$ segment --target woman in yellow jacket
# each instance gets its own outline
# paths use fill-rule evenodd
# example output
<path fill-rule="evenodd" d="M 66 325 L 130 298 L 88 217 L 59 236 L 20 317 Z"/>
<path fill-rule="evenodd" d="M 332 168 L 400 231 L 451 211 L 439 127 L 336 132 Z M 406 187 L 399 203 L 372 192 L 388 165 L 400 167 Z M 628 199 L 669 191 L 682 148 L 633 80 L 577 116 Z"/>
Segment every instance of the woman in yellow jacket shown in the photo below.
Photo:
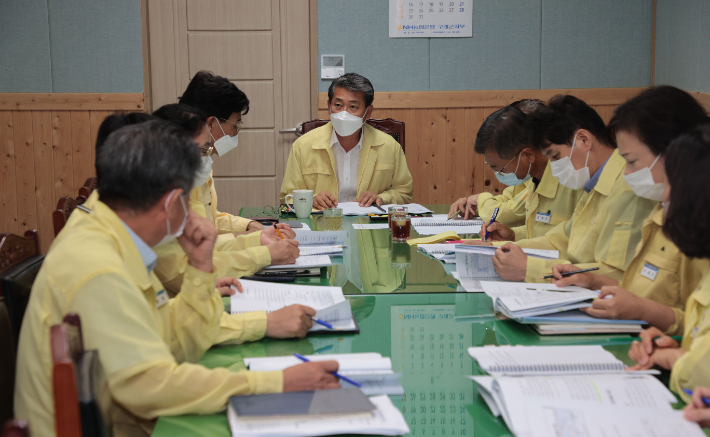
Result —
<path fill-rule="evenodd" d="M 649 328 L 641 334 L 641 341 L 632 344 L 629 355 L 637 364 L 631 369 L 649 369 L 657 366 L 671 371 L 670 388 L 688 402 L 692 399 L 683 389 L 694 390 L 697 386 L 710 386 L 710 306 L 710 222 L 707 218 L 710 214 L 710 174 L 707 170 L 710 165 L 710 125 L 706 124 L 674 140 L 665 156 L 665 164 L 668 180 L 668 186 L 664 195 L 664 201 L 669 202 L 663 230 L 685 255 L 703 259 L 706 269 L 699 284 L 689 297 L 686 307 L 683 337 L 680 343 L 664 334 L 657 328 Z"/>
<path fill-rule="evenodd" d="M 657 202 L 653 212 L 642 222 L 642 239 L 636 249 L 636 255 L 627 268 L 621 281 L 605 276 L 592 273 L 581 273 L 563 278 L 560 273 L 578 270 L 575 266 L 567 264 L 553 267 L 554 284 L 559 286 L 576 285 L 596 290 L 601 289 L 600 299 L 595 301 L 593 308 L 582 309 L 593 316 L 604 318 L 642 320 L 670 335 L 682 333 L 685 305 L 689 296 L 695 289 L 707 265 L 705 260 L 687 257 L 663 233 L 664 212 L 661 202 L 665 185 L 664 159 L 670 140 L 707 118 L 703 109 L 689 94 L 671 87 L 657 87 L 643 92 L 617 109 L 609 125 L 609 131 L 616 141 L 620 154 L 626 161 L 625 180 L 637 195 Z"/>

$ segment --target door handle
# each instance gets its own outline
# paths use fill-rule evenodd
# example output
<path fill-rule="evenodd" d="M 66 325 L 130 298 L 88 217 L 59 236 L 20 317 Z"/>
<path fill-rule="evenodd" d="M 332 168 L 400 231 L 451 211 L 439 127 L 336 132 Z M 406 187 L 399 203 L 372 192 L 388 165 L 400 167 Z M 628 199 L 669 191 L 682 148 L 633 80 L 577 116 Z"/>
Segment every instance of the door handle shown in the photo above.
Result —
<path fill-rule="evenodd" d="M 291 133 L 296 134 L 297 137 L 300 137 L 302 134 L 302 123 L 298 123 L 296 127 L 292 128 L 282 129 L 279 130 L 279 133 L 284 134 L 289 134 Z"/>

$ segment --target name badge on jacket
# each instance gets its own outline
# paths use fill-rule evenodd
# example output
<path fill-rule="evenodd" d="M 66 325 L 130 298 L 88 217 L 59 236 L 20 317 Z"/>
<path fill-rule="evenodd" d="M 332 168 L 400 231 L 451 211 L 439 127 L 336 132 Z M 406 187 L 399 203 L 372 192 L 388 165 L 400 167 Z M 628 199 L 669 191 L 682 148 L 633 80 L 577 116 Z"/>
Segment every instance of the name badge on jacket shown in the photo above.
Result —
<path fill-rule="evenodd" d="M 168 303 L 169 299 L 169 298 L 165 290 L 166 289 L 163 289 L 156 293 L 156 308 L 159 308 Z"/>
<path fill-rule="evenodd" d="M 551 214 L 549 213 L 545 213 L 537 212 L 536 214 L 535 221 L 549 224 L 551 219 Z"/>
<path fill-rule="evenodd" d="M 649 263 L 646 263 L 641 271 L 641 276 L 645 277 L 651 280 L 651 281 L 655 281 L 655 279 L 658 273 L 659 269 Z"/>

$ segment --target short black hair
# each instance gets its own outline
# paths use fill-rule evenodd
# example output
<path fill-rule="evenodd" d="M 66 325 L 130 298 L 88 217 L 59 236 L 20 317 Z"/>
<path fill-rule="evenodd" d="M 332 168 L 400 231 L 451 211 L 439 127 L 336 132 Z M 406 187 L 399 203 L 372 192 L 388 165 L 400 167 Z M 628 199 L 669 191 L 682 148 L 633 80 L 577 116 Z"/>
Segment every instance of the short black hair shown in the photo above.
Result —
<path fill-rule="evenodd" d="M 665 153 L 665 169 L 671 189 L 671 199 L 663 227 L 664 233 L 687 257 L 710 258 L 710 193 L 710 128 L 708 123 L 681 135 L 670 143 Z"/>
<path fill-rule="evenodd" d="M 226 78 L 217 76 L 210 72 L 202 70 L 195 74 L 183 94 L 179 99 L 179 103 L 191 106 L 200 109 L 206 113 L 208 117 L 213 116 L 223 120 L 228 120 L 232 113 L 236 113 L 247 114 L 249 110 L 249 100 L 244 92 Z"/>
<path fill-rule="evenodd" d="M 196 173 L 200 165 L 200 155 L 191 137 L 181 128 L 172 123 L 162 120 L 152 120 L 144 123 L 122 127 L 111 134 L 104 143 L 96 160 L 98 187 L 101 200 L 114 209 L 124 209 L 136 211 L 145 211 L 154 206 L 165 194 L 174 189 L 183 188 L 183 195 L 187 195 L 192 187 Z"/>
<path fill-rule="evenodd" d="M 525 123 L 526 115 L 519 109 L 510 105 L 497 110 L 486 118 L 477 133 L 474 147 L 474 151 L 479 154 L 484 154 L 489 148 L 493 148 L 501 159 L 510 159 L 518 153 L 528 142 L 527 132 L 525 128 Z"/>
<path fill-rule="evenodd" d="M 647 89 L 618 107 L 615 111 L 608 127 L 610 142 L 616 143 L 616 134 L 620 131 L 627 131 L 636 136 L 656 155 L 663 154 L 672 140 L 682 133 L 709 121 L 706 111 L 691 95 L 684 91 L 672 86 L 659 86 Z"/>
<path fill-rule="evenodd" d="M 156 118 L 146 113 L 134 112 L 117 112 L 106 117 L 101 124 L 98 130 L 95 148 L 96 152 L 95 156 L 98 156 L 100 149 L 110 134 L 124 126 L 141 123 Z"/>
<path fill-rule="evenodd" d="M 365 107 L 369 107 L 374 102 L 374 89 L 370 81 L 366 78 L 356 73 L 347 73 L 334 80 L 329 87 L 328 92 L 328 101 L 331 102 L 333 98 L 335 89 L 339 87 L 348 89 L 348 90 L 356 92 L 362 92 L 364 96 Z"/>
<path fill-rule="evenodd" d="M 542 100 L 536 99 L 521 99 L 510 104 L 509 106 L 515 107 L 519 109 L 526 114 L 530 113 L 542 106 L 545 106 L 545 104 Z"/>
<path fill-rule="evenodd" d="M 159 118 L 176 124 L 182 128 L 190 135 L 194 137 L 200 134 L 207 121 L 207 114 L 201 110 L 181 103 L 165 104 L 152 114 Z"/>
<path fill-rule="evenodd" d="M 582 129 L 589 131 L 595 138 L 605 145 L 609 146 L 606 135 L 606 127 L 603 120 L 596 111 L 585 102 L 578 98 L 570 95 L 556 95 L 549 100 L 547 104 L 539 107 L 529 114 L 526 125 L 529 132 L 532 145 L 540 150 L 544 150 L 552 144 L 564 144 L 571 146 L 575 131 Z"/>

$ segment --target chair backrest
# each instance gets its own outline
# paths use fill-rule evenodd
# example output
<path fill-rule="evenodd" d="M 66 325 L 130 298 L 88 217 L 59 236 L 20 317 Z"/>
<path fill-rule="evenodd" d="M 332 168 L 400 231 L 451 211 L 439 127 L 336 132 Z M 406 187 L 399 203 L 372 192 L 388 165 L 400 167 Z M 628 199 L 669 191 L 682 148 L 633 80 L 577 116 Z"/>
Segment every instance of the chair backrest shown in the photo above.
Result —
<path fill-rule="evenodd" d="M 4 425 L 2 431 L 1 437 L 30 437 L 29 428 L 27 422 L 19 420 L 8 420 Z"/>
<path fill-rule="evenodd" d="M 0 358 L 0 393 L 0 423 L 4 423 L 13 417 L 13 400 L 16 369 L 16 355 L 15 334 L 12 328 L 9 311 L 4 297 L 0 295 Z"/>
<path fill-rule="evenodd" d="M 82 329 L 79 316 L 73 312 L 64 316 L 63 323 L 51 327 L 51 343 L 53 363 L 53 393 L 54 397 L 56 436 L 61 437 L 69 436 L 100 437 L 108 435 L 107 429 L 97 400 L 96 391 L 103 376 L 97 350 L 84 350 Z"/>
<path fill-rule="evenodd" d="M 405 124 L 406 123 L 389 118 L 387 119 L 369 119 L 365 122 L 373 127 L 392 136 L 401 146 L 404 152 L 405 148 Z M 317 119 L 308 121 L 302 123 L 301 128 L 302 135 L 310 131 L 319 127 L 321 127 L 328 123 L 330 120 Z"/>
<path fill-rule="evenodd" d="M 68 196 L 62 196 L 58 202 L 57 207 L 52 213 L 54 232 L 56 237 L 66 224 L 71 214 L 77 206 L 82 203 Z"/>
<path fill-rule="evenodd" d="M 14 345 L 17 346 L 22 322 L 33 284 L 44 259 L 44 255 L 39 254 L 39 249 L 36 230 L 25 232 L 25 237 L 21 237 L 11 234 L 0 234 L 0 292 L 7 307 L 12 328 Z"/>
<path fill-rule="evenodd" d="M 85 202 L 93 191 L 97 186 L 97 177 L 91 177 L 87 178 L 83 185 L 79 190 L 77 200 L 81 203 Z"/>

